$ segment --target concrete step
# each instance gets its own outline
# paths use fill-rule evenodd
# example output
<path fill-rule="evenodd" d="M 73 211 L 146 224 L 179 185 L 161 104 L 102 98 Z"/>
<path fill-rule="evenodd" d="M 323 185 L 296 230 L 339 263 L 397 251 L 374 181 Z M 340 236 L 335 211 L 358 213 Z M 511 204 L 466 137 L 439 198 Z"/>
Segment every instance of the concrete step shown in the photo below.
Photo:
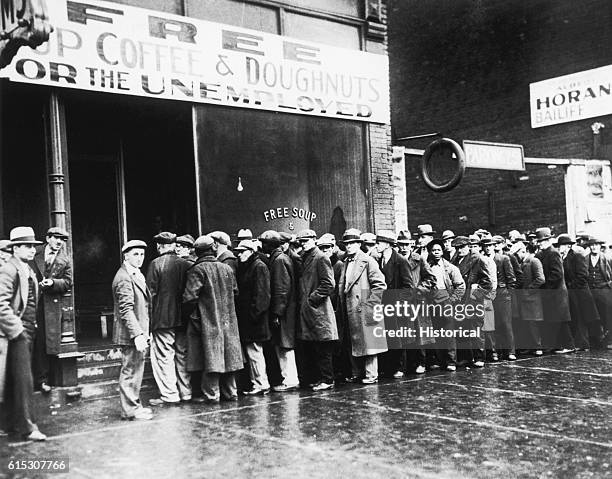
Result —
<path fill-rule="evenodd" d="M 78 383 L 82 384 L 94 381 L 118 380 L 121 364 L 121 349 L 117 347 L 108 347 L 106 348 L 99 348 L 90 350 L 80 351 L 84 356 L 77 360 L 77 373 Z M 145 361 L 145 374 L 150 374 L 151 370 L 150 359 L 147 354 Z"/>

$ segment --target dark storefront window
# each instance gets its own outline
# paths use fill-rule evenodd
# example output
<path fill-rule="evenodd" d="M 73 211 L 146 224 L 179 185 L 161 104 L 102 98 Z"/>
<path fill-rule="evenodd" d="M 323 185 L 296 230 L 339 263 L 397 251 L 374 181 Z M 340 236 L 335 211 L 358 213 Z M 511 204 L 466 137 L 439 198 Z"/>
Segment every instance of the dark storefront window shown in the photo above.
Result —
<path fill-rule="evenodd" d="M 234 235 L 239 228 L 252 228 L 254 235 L 268 229 L 290 232 L 310 227 L 320 233 L 331 232 L 339 236 L 347 226 L 365 229 L 368 225 L 366 186 L 368 182 L 366 161 L 364 153 L 363 125 L 353 122 L 285 114 L 204 106 L 197 106 L 197 137 L 201 185 L 202 224 L 205 232 L 220 229 Z M 238 191 L 239 180 L 243 191 Z"/>

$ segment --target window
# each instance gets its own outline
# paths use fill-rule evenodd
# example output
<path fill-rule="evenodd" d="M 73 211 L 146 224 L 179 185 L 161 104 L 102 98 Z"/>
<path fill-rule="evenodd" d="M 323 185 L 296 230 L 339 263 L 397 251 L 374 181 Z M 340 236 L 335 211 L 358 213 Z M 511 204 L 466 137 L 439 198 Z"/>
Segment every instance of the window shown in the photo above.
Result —
<path fill-rule="evenodd" d="M 186 16 L 214 22 L 242 27 L 275 34 L 279 34 L 279 13 L 278 9 L 255 5 L 248 3 L 231 0 L 185 0 L 186 8 Z"/>

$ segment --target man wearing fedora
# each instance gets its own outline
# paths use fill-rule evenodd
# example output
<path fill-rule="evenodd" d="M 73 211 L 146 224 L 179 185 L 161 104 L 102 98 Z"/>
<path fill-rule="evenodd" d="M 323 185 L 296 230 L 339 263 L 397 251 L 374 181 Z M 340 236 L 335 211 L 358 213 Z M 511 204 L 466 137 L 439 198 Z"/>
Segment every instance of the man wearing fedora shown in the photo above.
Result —
<path fill-rule="evenodd" d="M 402 292 L 413 291 L 414 285 L 407 260 L 395 251 L 394 247 L 397 242 L 397 235 L 392 231 L 382 230 L 377 232 L 376 238 L 377 242 L 376 246 L 379 254 L 379 266 L 384 276 L 387 289 L 384 294 L 388 296 L 389 301 L 384 304 L 391 304 L 398 300 L 409 300 L 408 296 L 402 296 Z M 403 378 L 406 365 L 405 351 L 408 346 L 408 341 L 404 341 L 403 338 L 390 337 L 387 341 L 389 351 L 381 355 L 381 369 L 396 379 Z M 385 318 L 385 329 L 390 330 L 399 330 L 403 323 L 396 317 L 387 314 Z M 410 328 L 415 326 L 411 323 Z"/>
<path fill-rule="evenodd" d="M 34 421 L 33 396 L 32 351 L 36 333 L 36 312 L 38 300 L 38 282 L 35 274 L 29 265 L 33 260 L 36 253 L 36 245 L 42 245 L 41 241 L 36 241 L 33 228 L 21 226 L 10 231 L 10 239 L 13 255 L 0 270 L 0 349 L 6 352 L 5 369 L 1 367 L 4 362 L 0 351 L 0 391 L 5 383 L 2 424 L 5 430 L 14 430 L 26 440 L 45 441 L 47 437 L 39 431 Z"/>
<path fill-rule="evenodd" d="M 317 371 L 317 377 L 312 386 L 312 391 L 324 391 L 334 387 L 333 355 L 335 342 L 339 339 L 337 325 L 331 299 L 335 284 L 331 263 L 328 257 L 320 251 L 316 244 L 316 234 L 314 230 L 307 229 L 299 232 L 297 238 L 303 248 L 302 263 L 303 270 L 299 282 L 298 296 L 299 300 L 298 309 L 299 319 L 298 338 L 304 343 L 306 351 L 313 353 Z M 308 373 L 304 367 L 301 382 L 309 381 Z"/>
<path fill-rule="evenodd" d="M 374 258 L 378 260 L 379 255 L 378 251 L 376 247 L 376 234 L 369 232 L 365 232 L 360 235 L 361 243 L 361 250 Z"/>
<path fill-rule="evenodd" d="M 114 316 L 113 339 L 114 343 L 120 346 L 122 355 L 119 379 L 119 391 L 121 407 L 121 418 L 128 420 L 151 420 L 153 416 L 150 408 L 143 408 L 140 399 L 140 392 L 144 370 L 146 348 L 148 347 L 149 327 L 151 312 L 151 295 L 144 276 L 140 269 L 144 261 L 147 244 L 140 240 L 129 240 L 122 246 L 123 263 L 116 273 L 112 283 L 112 288 L 114 303 Z"/>
<path fill-rule="evenodd" d="M 504 358 L 512 361 L 516 360 L 515 341 L 514 339 L 512 317 L 512 299 L 511 292 L 515 288 L 516 278 L 510 257 L 503 252 L 506 246 L 506 240 L 500 235 L 493 236 L 494 246 L 494 252 L 493 259 L 496 265 L 497 279 L 497 287 L 496 294 L 493 304 L 495 318 L 496 340 L 498 351 Z"/>
<path fill-rule="evenodd" d="M 552 238 L 551 229 L 546 227 L 536 229 L 536 238 L 539 248 L 536 258 L 541 261 L 545 278 L 544 284 L 540 287 L 544 312 L 543 337 L 545 348 L 553 349 L 555 353 L 566 354 L 574 351 L 574 341 L 569 326 L 571 319 L 569 305 L 569 299 L 563 271 L 563 262 L 558 250 L 552 246 Z"/>
<path fill-rule="evenodd" d="M 340 308 L 347 321 L 351 339 L 351 346 L 352 376 L 350 380 L 354 382 L 359 381 L 364 384 L 372 384 L 378 382 L 378 354 L 388 351 L 386 337 L 375 334 L 374 329 L 385 324 L 374 320 L 374 306 L 381 303 L 383 293 L 386 289 L 385 279 L 375 259 L 360 250 L 361 236 L 358 229 L 348 229 L 343 236 L 343 241 L 347 249 L 347 254 L 340 279 L 339 291 L 340 297 Z"/>
<path fill-rule="evenodd" d="M 162 232 L 153 237 L 159 256 L 150 263 L 146 278 L 151 297 L 152 307 L 150 330 L 151 330 L 151 365 L 154 377 L 160 393 L 160 397 L 149 400 L 149 404 L 154 405 L 174 404 L 192 399 L 190 377 L 186 369 L 187 353 L 187 341 L 181 308 L 187 270 L 193 265 L 185 259 L 176 255 L 176 235 L 170 232 Z"/>
<path fill-rule="evenodd" d="M 600 321 L 598 326 L 596 322 L 591 328 L 591 333 L 595 338 L 595 342 L 602 343 L 602 346 L 612 349 L 612 267 L 607 257 L 601 252 L 600 243 L 596 238 L 591 236 L 586 239 L 585 244 L 589 249 L 589 253 L 587 261 L 588 273 L 588 277 L 587 281 L 599 315 Z"/>
<path fill-rule="evenodd" d="M 568 291 L 572 332 L 574 336 L 575 346 L 580 350 L 586 350 L 590 349 L 589 331 L 590 327 L 599 326 L 599 315 L 588 282 L 589 277 L 588 258 L 573 249 L 574 242 L 569 234 L 562 234 L 557 237 L 556 245 L 563 260 L 564 276 Z M 603 332 L 601 328 L 595 339 L 600 341 Z"/>
<path fill-rule="evenodd" d="M 429 243 L 433 240 L 436 233 L 430 224 L 417 225 L 417 231 L 415 235 L 417 238 L 417 246 L 416 250 L 415 250 L 424 261 L 427 261 L 429 252 L 427 247 Z"/>
<path fill-rule="evenodd" d="M 55 355 L 60 353 L 62 311 L 65 301 L 63 296 L 72 289 L 72 266 L 64 248 L 69 236 L 67 231 L 58 227 L 51 227 L 47 232 L 45 245 L 39 246 L 34 260 L 31 265 L 36 274 L 42 294 L 42 303 L 37 312 L 37 333 L 34 347 L 33 360 L 34 380 L 35 388 L 45 393 L 51 390 L 49 384 L 49 365 Z"/>
<path fill-rule="evenodd" d="M 444 244 L 444 257 L 447 261 L 451 261 L 457 251 L 453 245 L 453 241 L 456 237 L 452 230 L 445 230 L 442 234 L 442 240 Z"/>

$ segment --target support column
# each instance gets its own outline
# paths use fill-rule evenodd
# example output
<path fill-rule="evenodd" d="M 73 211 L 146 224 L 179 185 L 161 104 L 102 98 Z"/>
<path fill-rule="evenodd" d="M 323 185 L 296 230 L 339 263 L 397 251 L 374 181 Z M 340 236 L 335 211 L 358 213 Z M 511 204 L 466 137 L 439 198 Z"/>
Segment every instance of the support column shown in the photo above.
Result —
<path fill-rule="evenodd" d="M 48 188 L 50 211 L 50 225 L 65 228 L 70 234 L 71 228 L 69 189 L 67 182 L 68 174 L 68 161 L 64 104 L 56 91 L 51 91 L 46 116 L 47 140 L 48 144 L 47 155 Z M 78 351 L 78 346 L 75 335 L 74 296 L 72 290 L 62 296 L 62 314 L 60 351 L 51 367 L 53 372 L 53 379 L 56 386 L 77 386 L 77 358 L 83 356 Z M 73 264 L 72 237 L 66 243 L 67 256 Z M 75 266 L 71 264 L 73 272 Z"/>

